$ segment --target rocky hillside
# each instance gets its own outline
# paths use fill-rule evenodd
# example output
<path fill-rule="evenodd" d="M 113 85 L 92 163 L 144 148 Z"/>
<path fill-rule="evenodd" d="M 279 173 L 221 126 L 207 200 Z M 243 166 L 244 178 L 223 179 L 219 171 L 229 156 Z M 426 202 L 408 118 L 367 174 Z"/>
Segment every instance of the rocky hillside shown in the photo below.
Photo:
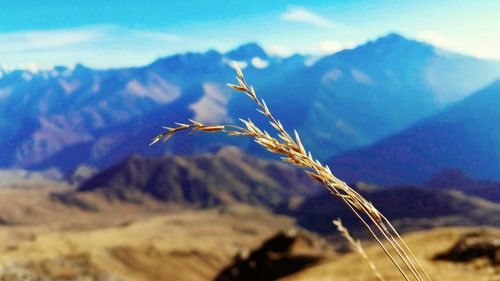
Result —
<path fill-rule="evenodd" d="M 302 172 L 281 163 L 263 160 L 247 155 L 233 147 L 227 147 L 214 154 L 204 154 L 193 156 L 167 156 L 155 158 L 146 158 L 138 156 L 134 156 L 123 162 L 99 173 L 83 183 L 78 189 L 77 193 L 85 193 L 96 192 L 112 199 L 128 201 L 133 201 L 145 194 L 158 200 L 172 203 L 203 207 L 207 207 L 239 202 L 260 206 L 275 207 L 280 204 L 287 204 L 291 201 L 296 201 L 303 197 L 317 192 L 320 188 Z"/>

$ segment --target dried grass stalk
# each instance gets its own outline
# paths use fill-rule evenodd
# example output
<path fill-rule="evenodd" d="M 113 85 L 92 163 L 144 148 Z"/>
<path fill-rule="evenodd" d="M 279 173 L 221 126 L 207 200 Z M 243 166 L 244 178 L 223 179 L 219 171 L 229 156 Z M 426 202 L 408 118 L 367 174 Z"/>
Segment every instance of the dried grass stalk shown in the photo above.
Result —
<path fill-rule="evenodd" d="M 371 270 L 377 279 L 379 281 L 385 281 L 385 280 L 380 273 L 374 263 L 364 250 L 359 240 L 355 240 L 350 234 L 347 228 L 344 227 L 340 219 L 336 219 L 338 220 L 333 220 L 333 224 L 337 227 L 337 229 L 340 233 L 348 242 L 352 249 L 360 255 L 368 264 Z"/>
<path fill-rule="evenodd" d="M 206 125 L 193 120 L 186 124 L 176 122 L 177 128 L 164 127 L 166 131 L 158 135 L 152 140 L 150 145 L 154 144 L 161 140 L 167 140 L 176 133 L 183 131 L 222 132 L 234 136 L 248 136 L 254 138 L 254 141 L 271 152 L 282 155 L 282 161 L 290 163 L 303 169 L 313 179 L 325 186 L 334 196 L 338 197 L 365 227 L 391 260 L 398 270 L 406 280 L 424 280 L 422 274 L 429 280 L 431 280 L 416 258 L 387 219 L 368 201 L 344 182 L 335 177 L 328 166 L 323 165 L 308 152 L 303 146 L 298 133 L 294 130 L 294 137 L 290 136 L 279 121 L 273 116 L 265 102 L 257 98 L 254 88 L 247 83 L 240 68 L 235 63 L 238 85 L 228 84 L 230 88 L 245 94 L 256 103 L 259 112 L 269 119 L 269 123 L 277 132 L 277 138 L 273 137 L 266 131 L 261 130 L 250 120 L 239 119 L 245 126 L 229 125 Z"/>

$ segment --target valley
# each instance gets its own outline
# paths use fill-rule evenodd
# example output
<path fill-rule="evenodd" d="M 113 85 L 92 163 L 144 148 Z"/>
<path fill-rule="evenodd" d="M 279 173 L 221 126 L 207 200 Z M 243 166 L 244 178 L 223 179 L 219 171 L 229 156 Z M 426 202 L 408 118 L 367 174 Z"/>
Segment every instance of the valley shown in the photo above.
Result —
<path fill-rule="evenodd" d="M 0 188 L 2 223 L 0 227 L 0 275 L 3 280 L 182 280 L 316 280 L 327 277 L 339 280 L 373 280 L 373 276 L 360 256 L 349 251 L 345 241 L 336 232 L 331 220 L 340 216 L 354 236 L 361 238 L 369 256 L 373 258 L 386 280 L 399 280 L 399 276 L 377 245 L 368 238 L 356 221 L 351 220 L 336 200 L 321 189 L 309 190 L 306 177 L 302 187 L 296 170 L 278 163 L 251 157 L 235 148 L 226 148 L 212 155 L 163 157 L 153 158 L 134 157 L 86 179 L 78 186 L 56 181 L 35 183 L 31 180 Z M 466 237 L 483 236 L 494 245 L 499 238 L 498 225 L 499 204 L 452 191 L 417 188 L 382 188 L 359 183 L 357 188 L 387 215 L 403 233 L 407 242 L 432 276 L 441 280 L 474 280 L 478 275 L 493 280 L 500 274 L 500 268 L 485 255 L 474 256 L 464 261 L 435 258 L 451 250 L 453 245 Z M 208 192 L 201 197 L 193 197 L 198 187 L 197 174 L 210 182 L 205 172 L 215 173 L 219 180 L 212 186 L 201 186 Z M 270 201 L 259 199 L 260 185 L 276 196 Z M 161 180 L 162 172 L 177 180 L 170 182 Z M 277 178 L 295 179 L 281 187 Z M 217 165 L 229 165 L 234 168 L 221 168 Z M 186 171 L 176 175 L 175 170 Z"/>

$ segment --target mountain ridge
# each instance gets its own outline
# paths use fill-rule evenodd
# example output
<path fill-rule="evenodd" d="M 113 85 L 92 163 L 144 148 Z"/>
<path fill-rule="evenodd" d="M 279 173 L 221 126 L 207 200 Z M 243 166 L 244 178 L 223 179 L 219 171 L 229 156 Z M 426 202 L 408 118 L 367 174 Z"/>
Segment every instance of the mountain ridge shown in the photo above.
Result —
<path fill-rule="evenodd" d="M 307 229 L 322 233 L 332 233 L 331 218 L 340 217 L 346 226 L 355 230 L 360 230 L 362 226 L 343 204 L 311 179 L 302 171 L 277 162 L 259 159 L 246 154 L 234 147 L 223 149 L 216 153 L 192 156 L 168 156 L 148 158 L 135 156 L 111 168 L 98 173 L 82 183 L 76 191 L 54 195 L 57 201 L 81 208 L 92 207 L 85 199 L 97 196 L 111 202 L 121 202 L 139 205 L 146 204 L 152 199 L 165 206 L 175 205 L 190 208 L 210 208 L 244 204 L 266 208 L 280 214 L 296 218 L 298 224 Z M 429 179 L 430 184 L 425 186 L 401 185 L 390 187 L 373 186 L 360 183 L 351 185 L 388 218 L 402 231 L 410 231 L 440 226 L 496 225 L 500 222 L 496 215 L 500 210 L 500 199 L 496 190 L 485 190 L 481 188 L 485 183 L 470 180 L 450 182 L 449 171 Z M 499 184 L 490 182 L 487 187 L 492 187 L 499 188 Z"/>
<path fill-rule="evenodd" d="M 135 194 L 146 194 L 157 200 L 184 205 L 199 207 L 208 207 L 224 205 L 238 202 L 271 208 L 295 198 L 295 200 L 319 191 L 319 187 L 315 184 L 301 171 L 277 162 L 262 160 L 243 153 L 235 147 L 227 147 L 213 154 L 204 154 L 192 156 L 167 156 L 147 158 L 137 155 L 131 157 L 127 160 L 97 174 L 81 184 L 78 188 L 76 193 L 97 192 L 104 195 L 108 198 L 125 201 L 137 201 Z"/>
<path fill-rule="evenodd" d="M 255 117 L 255 107 L 243 95 L 233 94 L 224 85 L 234 79 L 230 56 L 239 59 L 248 80 L 288 129 L 296 128 L 303 137 L 304 144 L 323 160 L 348 150 L 370 144 L 442 109 L 443 105 L 436 100 L 440 89 L 445 89 L 459 80 L 467 81 L 460 88 L 460 95 L 465 95 L 470 88 L 487 83 L 493 74 L 500 75 L 500 62 L 496 71 L 491 62 L 469 58 L 457 60 L 443 58 L 427 45 L 395 35 L 390 35 L 350 50 L 324 57 L 312 65 L 306 65 L 306 57 L 300 55 L 284 58 L 269 56 L 257 44 L 248 44 L 223 54 L 213 50 L 202 53 L 187 53 L 163 57 L 144 67 L 94 70 L 79 64 L 72 69 L 61 67 L 36 74 L 25 71 L 13 71 L 0 79 L 0 167 L 38 169 L 56 167 L 68 174 L 82 164 L 102 169 L 110 166 L 135 153 L 150 155 L 194 153 L 213 150 L 228 144 L 237 145 L 244 150 L 263 156 L 268 155 L 251 142 L 216 136 L 198 136 L 194 139 L 183 138 L 160 148 L 150 148 L 145 146 L 160 127 L 176 122 L 194 118 L 207 123 L 232 123 L 240 117 Z M 448 65 L 473 65 L 450 73 L 453 79 L 434 74 Z M 257 120 L 258 125 L 266 124 Z M 427 79 L 429 75 L 435 80 Z"/>

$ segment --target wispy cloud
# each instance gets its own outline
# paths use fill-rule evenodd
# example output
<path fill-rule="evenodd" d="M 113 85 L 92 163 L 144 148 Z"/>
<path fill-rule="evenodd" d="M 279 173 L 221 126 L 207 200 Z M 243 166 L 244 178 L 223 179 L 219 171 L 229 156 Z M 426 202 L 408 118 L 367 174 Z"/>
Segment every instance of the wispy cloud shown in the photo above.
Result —
<path fill-rule="evenodd" d="M 266 52 L 272 55 L 283 56 L 283 57 L 291 55 L 294 53 L 294 50 L 286 46 L 277 44 L 273 44 L 266 48 Z"/>
<path fill-rule="evenodd" d="M 153 31 L 135 30 L 131 33 L 138 37 L 142 37 L 146 39 L 156 40 L 160 41 L 169 42 L 179 42 L 181 38 L 177 35 L 169 33 Z"/>
<path fill-rule="evenodd" d="M 168 48 L 176 45 L 182 39 L 175 34 L 158 30 L 128 28 L 116 25 L 95 25 L 68 29 L 33 31 L 26 31 L 0 34 L 0 61 L 4 64 L 10 64 L 19 66 L 36 64 L 37 65 L 51 66 L 59 64 L 68 65 L 80 62 L 91 61 L 94 67 L 123 66 L 127 65 L 144 64 L 168 53 Z"/>
<path fill-rule="evenodd" d="M 472 56 L 485 59 L 491 59 L 500 60 L 500 54 L 498 51 L 500 44 L 500 37 L 496 36 L 478 36 L 473 40 L 463 40 L 459 42 L 456 38 L 452 38 L 432 30 L 428 30 L 420 32 L 416 36 L 416 38 L 437 47 Z"/>
<path fill-rule="evenodd" d="M 53 49 L 63 47 L 68 47 L 78 45 L 85 43 L 97 43 L 106 40 L 115 40 L 119 41 L 124 40 L 148 40 L 168 42 L 179 42 L 179 36 L 169 33 L 156 31 L 136 29 L 131 29 L 114 25 L 97 25 L 95 26 L 88 26 L 71 29 L 66 29 L 39 31 L 28 31 L 0 34 L 0 54 L 3 53 L 29 51 L 38 51 L 48 49 Z"/>
<path fill-rule="evenodd" d="M 326 29 L 330 29 L 336 27 L 336 23 L 327 18 L 322 16 L 302 7 L 296 6 L 290 6 L 285 13 L 281 14 L 281 19 L 286 21 L 302 23 L 312 25 L 316 27 Z"/>
<path fill-rule="evenodd" d="M 319 43 L 316 47 L 316 51 L 321 54 L 331 54 L 337 52 L 346 48 L 345 44 L 341 43 L 337 41 L 331 40 L 327 40 Z"/>
<path fill-rule="evenodd" d="M 291 55 L 295 53 L 307 54 L 316 57 L 320 57 L 325 55 L 329 55 L 343 50 L 355 47 L 356 44 L 352 42 L 343 42 L 332 40 L 324 40 L 320 41 L 313 41 L 306 44 L 302 46 L 297 46 L 294 48 L 290 46 L 282 45 L 277 44 L 271 45 L 265 48 L 268 53 L 274 55 L 283 56 L 287 56 Z"/>
<path fill-rule="evenodd" d="M 101 35 L 99 30 L 95 29 L 79 29 L 75 30 L 67 29 L 62 30 L 46 31 L 30 31 L 0 34 L 0 54 L 5 53 L 30 51 L 34 51 L 57 48 L 58 47 L 65 47 L 82 43 L 98 39 Z"/>
<path fill-rule="evenodd" d="M 432 45 L 443 48 L 455 48 L 457 45 L 457 43 L 450 39 L 442 35 L 435 31 L 428 30 L 426 31 L 421 32 L 417 35 L 417 39 L 424 41 Z"/>

